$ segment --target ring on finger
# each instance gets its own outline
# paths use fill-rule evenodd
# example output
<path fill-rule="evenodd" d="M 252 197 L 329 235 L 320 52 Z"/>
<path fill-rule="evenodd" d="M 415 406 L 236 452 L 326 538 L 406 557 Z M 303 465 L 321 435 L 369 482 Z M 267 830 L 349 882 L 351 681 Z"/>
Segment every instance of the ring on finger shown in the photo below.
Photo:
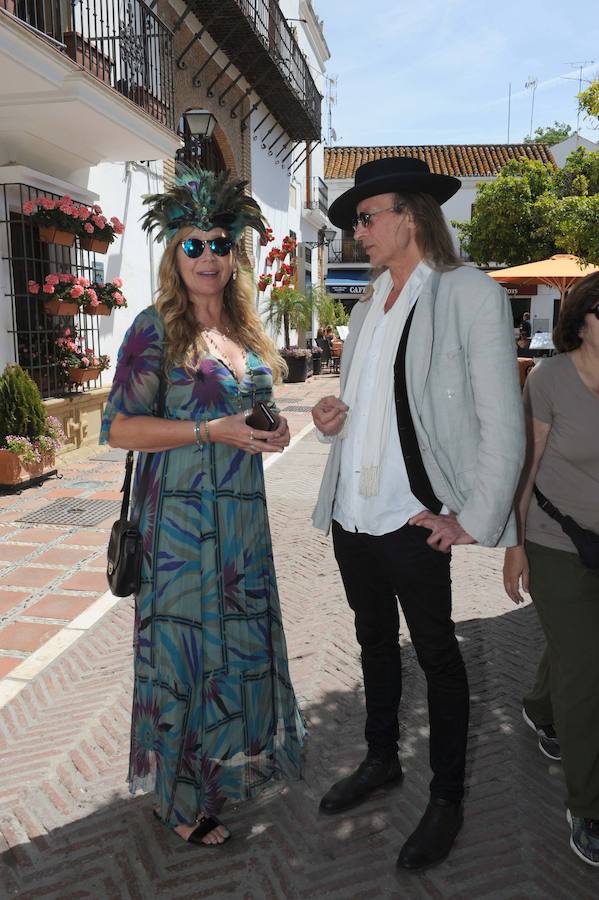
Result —
<path fill-rule="evenodd" d="M 249 437 L 252 442 L 254 439 L 254 435 L 253 431 L 250 431 L 250 435 Z"/>

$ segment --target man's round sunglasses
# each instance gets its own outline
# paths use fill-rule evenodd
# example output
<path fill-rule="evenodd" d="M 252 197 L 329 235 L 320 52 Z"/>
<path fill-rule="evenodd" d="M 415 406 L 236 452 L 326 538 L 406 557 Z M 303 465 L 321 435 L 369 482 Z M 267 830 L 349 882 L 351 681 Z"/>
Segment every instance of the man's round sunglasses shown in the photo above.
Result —
<path fill-rule="evenodd" d="M 187 257 L 194 259 L 199 258 L 203 253 L 207 245 L 211 252 L 219 257 L 223 257 L 229 254 L 233 246 L 233 242 L 230 238 L 218 237 L 210 240 L 204 240 L 196 238 L 189 238 L 182 241 L 181 244 L 183 251 Z"/>
<path fill-rule="evenodd" d="M 396 204 L 392 206 L 371 212 L 359 212 L 354 218 L 352 222 L 352 227 L 354 231 L 360 224 L 365 228 L 369 227 L 374 216 L 387 211 L 393 211 L 400 214 L 405 208 L 405 204 Z"/>

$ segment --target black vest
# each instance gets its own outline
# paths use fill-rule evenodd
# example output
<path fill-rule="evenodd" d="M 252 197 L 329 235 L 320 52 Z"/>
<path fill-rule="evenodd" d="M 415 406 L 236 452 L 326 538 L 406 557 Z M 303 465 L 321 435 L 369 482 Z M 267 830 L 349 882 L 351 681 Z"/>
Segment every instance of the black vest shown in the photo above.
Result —
<path fill-rule="evenodd" d="M 406 321 L 399 345 L 394 367 L 395 401 L 399 436 L 411 490 L 414 495 L 424 506 L 435 514 L 439 514 L 442 504 L 435 495 L 423 463 L 409 406 L 405 372 L 405 366 L 407 343 L 416 305 L 414 304 Z"/>

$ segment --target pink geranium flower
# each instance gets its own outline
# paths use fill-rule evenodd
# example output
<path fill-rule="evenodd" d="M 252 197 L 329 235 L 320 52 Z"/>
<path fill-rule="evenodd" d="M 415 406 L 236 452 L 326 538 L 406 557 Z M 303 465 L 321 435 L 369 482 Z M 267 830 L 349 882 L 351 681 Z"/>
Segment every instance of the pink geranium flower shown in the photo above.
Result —
<path fill-rule="evenodd" d="M 123 279 L 118 276 L 117 276 L 112 279 L 112 283 L 118 288 L 122 287 L 123 281 Z"/>
<path fill-rule="evenodd" d="M 88 287 L 90 285 L 90 281 L 87 277 L 83 276 L 79 276 L 75 278 L 75 280 L 76 284 L 84 287 Z"/>
<path fill-rule="evenodd" d="M 35 282 L 31 280 L 29 281 L 28 282 L 28 289 L 29 293 L 34 294 L 38 294 L 40 289 L 40 285 L 36 282 Z"/>
<path fill-rule="evenodd" d="M 106 226 L 107 222 L 106 218 L 102 215 L 96 215 L 92 217 L 92 220 L 96 226 L 99 230 L 103 230 Z"/>
<path fill-rule="evenodd" d="M 90 365 L 90 362 L 88 357 L 84 356 L 81 357 L 81 362 L 82 366 L 87 367 Z"/>
<path fill-rule="evenodd" d="M 83 227 L 86 232 L 90 234 L 94 234 L 94 228 L 92 224 L 86 221 Z"/>
<path fill-rule="evenodd" d="M 53 285 L 48 284 L 44 284 L 42 289 L 44 293 L 50 294 L 54 294 L 55 293 L 55 289 Z"/>
<path fill-rule="evenodd" d="M 97 214 L 101 214 L 102 212 L 102 207 L 98 204 L 94 204 L 93 207 L 93 211 Z"/>
<path fill-rule="evenodd" d="M 70 297 L 74 299 L 81 297 L 84 293 L 84 288 L 80 285 L 74 285 L 69 292 Z"/>
<path fill-rule="evenodd" d="M 30 215 L 34 212 L 36 208 L 36 204 L 32 201 L 27 201 L 22 205 L 22 210 L 26 215 Z"/>
<path fill-rule="evenodd" d="M 53 285 L 57 285 L 60 281 L 60 277 L 56 274 L 50 274 L 45 277 L 45 282 L 48 284 Z"/>

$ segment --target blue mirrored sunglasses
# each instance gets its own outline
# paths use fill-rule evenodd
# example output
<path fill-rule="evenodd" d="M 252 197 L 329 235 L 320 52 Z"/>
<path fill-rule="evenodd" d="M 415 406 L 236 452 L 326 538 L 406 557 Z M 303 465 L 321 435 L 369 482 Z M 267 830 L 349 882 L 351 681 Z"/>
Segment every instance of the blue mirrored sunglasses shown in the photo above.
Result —
<path fill-rule="evenodd" d="M 209 240 L 204 240 L 196 238 L 189 238 L 182 241 L 181 244 L 183 251 L 187 257 L 194 259 L 199 258 L 203 253 L 207 245 L 211 252 L 219 257 L 223 257 L 229 254 L 233 246 L 233 241 L 229 238 L 219 237 Z"/>

